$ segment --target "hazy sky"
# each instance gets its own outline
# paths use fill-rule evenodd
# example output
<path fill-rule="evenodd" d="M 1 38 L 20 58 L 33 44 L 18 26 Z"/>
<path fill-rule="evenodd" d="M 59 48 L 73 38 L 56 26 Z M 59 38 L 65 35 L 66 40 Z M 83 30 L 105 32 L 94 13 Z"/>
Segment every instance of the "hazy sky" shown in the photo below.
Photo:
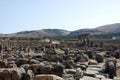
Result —
<path fill-rule="evenodd" d="M 12 33 L 20 31 L 29 30 L 34 30 L 45 29 L 49 28 L 53 29 L 53 28 L 70 30 L 71 31 L 84 28 L 92 28 L 106 24 L 117 23 L 119 23 L 120 21 L 120 0 L 0 0 L 0 33 Z"/>

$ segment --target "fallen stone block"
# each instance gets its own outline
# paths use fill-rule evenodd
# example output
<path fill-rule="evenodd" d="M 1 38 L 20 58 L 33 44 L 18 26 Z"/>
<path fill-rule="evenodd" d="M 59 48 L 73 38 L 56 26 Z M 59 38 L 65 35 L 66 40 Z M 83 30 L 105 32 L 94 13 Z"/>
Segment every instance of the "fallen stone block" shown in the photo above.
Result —
<path fill-rule="evenodd" d="M 48 75 L 36 75 L 34 79 L 35 80 L 64 80 L 64 79 L 58 76 L 54 75 L 50 75 L 52 74 Z"/>

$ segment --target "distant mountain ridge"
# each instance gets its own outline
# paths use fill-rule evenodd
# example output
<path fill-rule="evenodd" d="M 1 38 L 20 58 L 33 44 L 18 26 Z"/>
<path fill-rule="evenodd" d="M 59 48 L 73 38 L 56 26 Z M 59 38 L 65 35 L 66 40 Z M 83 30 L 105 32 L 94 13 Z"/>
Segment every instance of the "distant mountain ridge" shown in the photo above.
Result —
<path fill-rule="evenodd" d="M 41 38 L 50 37 L 63 36 L 67 35 L 71 32 L 69 31 L 68 31 L 60 29 L 44 29 L 42 30 L 27 31 L 24 31 L 16 33 L 5 35 L 8 37 L 32 37 L 37 38 L 35 37 Z"/>
<path fill-rule="evenodd" d="M 119 34 L 120 32 L 120 23 L 114 23 L 116 24 L 111 24 L 105 25 L 90 29 L 89 28 L 87 29 L 81 29 L 73 31 L 69 31 L 61 29 L 47 29 L 37 30 L 27 31 L 23 31 L 15 33 L 9 34 L 0 34 L 0 37 L 32 37 L 39 38 L 52 37 L 67 36 L 77 36 L 82 34 L 89 33 L 92 35 L 108 34 L 117 33 Z"/>
<path fill-rule="evenodd" d="M 96 28 L 96 30 L 106 33 L 116 33 L 120 32 L 120 23 L 116 23 L 114 24 L 110 24 L 101 26 Z"/>
<path fill-rule="evenodd" d="M 100 26 L 95 28 L 89 29 L 82 29 L 74 31 L 69 34 L 71 36 L 76 36 L 81 34 L 90 33 L 92 35 L 106 34 L 115 33 L 120 33 L 120 23 L 114 23 L 116 24 L 111 24 Z"/>
<path fill-rule="evenodd" d="M 59 29 L 44 29 L 42 30 L 48 33 L 52 35 L 50 36 L 56 36 L 54 37 L 59 36 L 64 36 L 70 34 L 70 31 Z"/>

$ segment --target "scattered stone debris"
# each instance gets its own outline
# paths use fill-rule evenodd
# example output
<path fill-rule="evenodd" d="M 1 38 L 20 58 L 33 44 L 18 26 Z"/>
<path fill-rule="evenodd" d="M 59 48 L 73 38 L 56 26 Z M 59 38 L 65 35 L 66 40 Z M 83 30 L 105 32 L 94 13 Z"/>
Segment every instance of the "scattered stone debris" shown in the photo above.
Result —
<path fill-rule="evenodd" d="M 120 80 L 119 76 L 118 71 L 120 71 L 120 61 L 118 61 L 120 57 L 120 47 L 113 46 L 100 44 L 92 42 L 92 45 L 89 38 L 87 34 L 77 37 L 79 38 L 75 41 L 76 40 L 57 40 L 53 41 L 48 39 L 43 40 L 39 39 L 31 39 L 31 41 L 28 39 L 21 38 L 15 39 L 10 39 L 8 38 L 3 40 L 1 37 L 0 41 L 0 80 Z"/>

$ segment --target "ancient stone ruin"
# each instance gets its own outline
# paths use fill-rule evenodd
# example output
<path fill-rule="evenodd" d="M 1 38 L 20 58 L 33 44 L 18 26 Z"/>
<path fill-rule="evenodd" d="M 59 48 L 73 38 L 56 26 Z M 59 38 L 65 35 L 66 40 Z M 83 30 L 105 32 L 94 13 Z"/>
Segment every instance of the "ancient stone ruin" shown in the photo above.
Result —
<path fill-rule="evenodd" d="M 119 72 L 120 66 L 119 62 L 120 54 L 120 46 L 118 45 L 109 44 L 102 42 L 97 41 L 93 41 L 89 39 L 89 34 L 84 34 L 82 35 L 81 35 L 76 39 L 61 40 L 47 39 L 26 38 L 0 38 L 0 80 L 120 80 L 118 76 L 120 76 Z"/>

